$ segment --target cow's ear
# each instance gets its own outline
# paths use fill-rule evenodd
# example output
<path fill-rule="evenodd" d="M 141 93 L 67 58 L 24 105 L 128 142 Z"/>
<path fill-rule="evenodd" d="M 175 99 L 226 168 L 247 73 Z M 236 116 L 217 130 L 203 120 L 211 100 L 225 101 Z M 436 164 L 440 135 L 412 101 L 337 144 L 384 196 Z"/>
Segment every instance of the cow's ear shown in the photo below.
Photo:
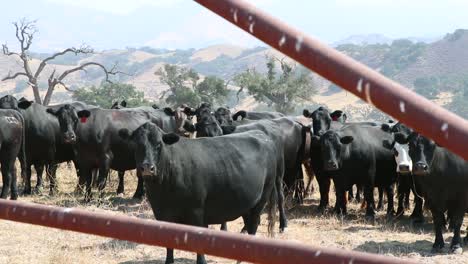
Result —
<path fill-rule="evenodd" d="M 183 128 L 185 128 L 183 129 L 191 133 L 192 133 L 196 131 L 196 124 L 194 125 L 193 123 L 189 122 L 184 122 Z"/>
<path fill-rule="evenodd" d="M 127 107 L 127 102 L 124 100 L 122 100 L 120 104 L 122 107 Z"/>
<path fill-rule="evenodd" d="M 390 119 L 389 118 L 388 123 L 394 123 L 394 120 Z"/>
<path fill-rule="evenodd" d="M 179 141 L 180 137 L 180 136 L 174 133 L 167 133 L 169 134 L 164 134 L 162 137 L 162 139 L 165 144 L 170 145 L 175 143 Z"/>
<path fill-rule="evenodd" d="M 155 104 L 153 104 L 152 107 L 154 109 L 160 109 L 158 108 L 160 107 Z"/>
<path fill-rule="evenodd" d="M 184 109 L 184 113 L 189 116 L 192 116 L 196 114 L 196 110 L 194 108 L 186 107 Z"/>
<path fill-rule="evenodd" d="M 121 128 L 118 132 L 119 135 L 122 139 L 127 140 L 130 138 L 130 133 L 128 129 L 124 128 L 122 130 Z"/>
<path fill-rule="evenodd" d="M 349 144 L 355 139 L 351 136 L 344 136 L 340 138 L 340 142 L 343 144 Z"/>
<path fill-rule="evenodd" d="M 31 101 L 25 100 L 24 101 L 20 101 L 18 104 L 18 107 L 22 109 L 26 109 L 30 107 L 32 103 Z"/>
<path fill-rule="evenodd" d="M 171 116 L 175 116 L 175 112 L 172 108 L 168 107 L 165 107 L 163 110 L 165 114 Z"/>
<path fill-rule="evenodd" d="M 87 120 L 91 114 L 89 110 L 82 110 L 78 112 L 77 115 L 80 119 L 81 124 L 82 123 L 86 123 L 87 121 Z"/>
<path fill-rule="evenodd" d="M 86 117 L 84 118 L 88 118 L 91 114 L 89 110 L 82 110 L 78 112 L 77 115 L 79 118 Z"/>
<path fill-rule="evenodd" d="M 309 110 L 308 109 L 304 109 L 303 112 L 303 116 L 308 118 L 311 117 L 311 114 Z"/>
<path fill-rule="evenodd" d="M 51 108 L 47 108 L 46 111 L 46 112 L 55 116 L 56 114 L 57 116 L 57 111 Z"/>
<path fill-rule="evenodd" d="M 381 129 L 386 132 L 390 132 L 391 128 L 389 124 L 384 123 L 384 124 L 381 125 Z"/>
<path fill-rule="evenodd" d="M 225 126 L 221 126 L 222 132 L 223 130 L 223 135 L 225 135 L 230 134 L 234 132 L 236 128 L 236 126 L 230 125 L 223 125 Z"/>
<path fill-rule="evenodd" d="M 114 102 L 111 107 L 110 109 L 115 109 L 118 104 L 118 102 Z"/>
<path fill-rule="evenodd" d="M 330 114 L 330 118 L 331 117 L 333 121 L 337 121 L 343 114 L 343 111 L 341 110 L 337 110 L 333 112 Z"/>
<path fill-rule="evenodd" d="M 399 133 L 395 133 L 394 136 L 395 141 L 400 144 L 407 144 L 408 142 L 408 137 L 406 137 L 403 133 L 397 132 Z"/>
<path fill-rule="evenodd" d="M 384 148 L 389 149 L 389 150 L 393 149 L 395 142 L 392 143 L 391 144 L 389 140 L 384 140 L 382 143 Z"/>

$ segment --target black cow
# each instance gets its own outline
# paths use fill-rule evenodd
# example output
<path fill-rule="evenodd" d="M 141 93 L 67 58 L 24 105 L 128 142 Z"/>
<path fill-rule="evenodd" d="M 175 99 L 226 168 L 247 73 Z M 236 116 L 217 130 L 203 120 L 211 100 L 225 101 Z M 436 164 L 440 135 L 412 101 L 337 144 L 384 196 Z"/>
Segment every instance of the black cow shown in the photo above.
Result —
<path fill-rule="evenodd" d="M 76 142 L 73 146 L 74 150 L 77 155 L 76 159 L 79 166 L 81 184 L 86 183 L 86 200 L 90 200 L 92 178 L 91 174 L 94 169 L 99 169 L 98 184 L 100 192 L 105 188 L 107 176 L 110 168 L 119 171 L 131 170 L 136 168 L 132 150 L 126 141 L 123 141 L 118 135 L 118 129 L 126 128 L 132 131 L 148 121 L 156 124 L 164 129 L 168 129 L 172 131 L 176 130 L 175 122 L 173 117 L 169 116 L 162 110 L 156 110 L 151 107 L 145 107 L 122 109 L 118 110 L 114 109 L 94 109 L 78 111 L 73 107 L 68 107 L 62 114 L 57 116 L 61 127 L 66 127 L 68 130 L 61 132 L 64 138 L 67 134 L 74 135 Z M 137 189 L 134 195 L 135 198 L 142 198 L 144 194 L 143 183 L 137 170 L 138 183 Z M 65 110 L 66 106 L 63 106 L 60 111 Z M 77 121 L 81 118 L 81 122 Z"/>
<path fill-rule="evenodd" d="M 241 133 L 252 130 L 258 130 L 262 131 L 270 137 L 272 141 L 277 145 L 277 149 L 281 150 L 278 154 L 278 160 L 282 160 L 284 163 L 284 175 L 282 178 L 281 182 L 284 181 L 286 189 L 290 192 L 296 191 L 296 198 L 300 199 L 298 192 L 295 188 L 298 181 L 302 181 L 303 179 L 301 164 L 303 157 L 305 144 L 305 140 L 302 125 L 287 117 L 268 120 L 259 120 L 253 123 L 234 127 L 234 133 Z M 283 192 L 279 195 L 280 225 L 280 231 L 283 231 L 286 226 L 286 218 L 284 214 L 282 206 L 283 200 Z M 277 186 L 277 188 L 282 187 L 282 183 L 281 186 Z"/>
<path fill-rule="evenodd" d="M 320 136 L 330 129 L 338 129 L 342 127 L 346 119 L 342 111 L 338 110 L 330 114 L 329 110 L 323 107 L 320 107 L 311 113 L 305 108 L 303 112 L 304 117 L 312 119 L 312 127 L 311 132 L 316 136 Z M 319 144 L 311 144 L 310 149 L 310 166 L 312 169 L 318 182 L 320 195 L 320 201 L 318 209 L 322 213 L 328 205 L 329 201 L 329 192 L 331 180 L 328 172 L 323 169 L 323 161 L 320 146 Z M 359 193 L 355 197 L 360 198 Z"/>
<path fill-rule="evenodd" d="M 231 115 L 231 111 L 226 107 L 219 107 L 214 113 L 214 115 L 216 119 L 220 125 L 232 125 L 233 123 L 233 119 Z"/>
<path fill-rule="evenodd" d="M 34 165 L 37 173 L 37 180 L 36 189 L 39 190 L 42 188 L 42 174 L 45 167 L 50 182 L 50 194 L 54 194 L 57 189 L 55 175 L 57 164 L 67 161 L 73 160 L 74 156 L 73 150 L 62 138 L 59 124 L 55 118 L 47 112 L 47 108 L 56 109 L 62 105 L 46 107 L 23 99 L 18 102 L 14 99 L 13 102 L 9 107 L 14 109 L 16 104 L 23 115 L 25 123 L 25 136 L 27 143 L 25 147 L 26 157 L 27 162 L 26 169 L 24 194 L 31 194 L 31 166 Z M 85 107 L 85 104 L 78 102 L 74 104 L 80 108 Z M 1 107 L 8 107 L 6 104 Z"/>
<path fill-rule="evenodd" d="M 361 184 L 364 188 L 364 198 L 367 203 L 366 214 L 366 218 L 370 220 L 374 220 L 374 198 L 373 191 L 375 186 L 384 188 L 388 197 L 393 197 L 393 185 L 396 180 L 396 167 L 394 159 L 393 152 L 383 146 L 383 141 L 389 141 L 393 139 L 390 134 L 383 131 L 378 127 L 355 125 L 347 125 L 338 130 L 329 130 L 319 138 L 316 135 L 312 140 L 314 144 L 320 145 L 323 167 L 333 179 L 335 185 L 337 200 L 337 207 L 334 209 L 339 213 L 346 214 L 346 202 L 345 192 L 354 184 Z M 393 199 L 388 199 L 387 217 L 394 215 L 393 203 Z"/>
<path fill-rule="evenodd" d="M 239 116 L 243 119 L 257 120 L 266 119 L 274 119 L 282 117 L 285 117 L 285 115 L 281 113 L 277 112 L 259 111 L 249 111 L 241 110 L 237 112 L 232 116 L 233 120 L 237 121 Z"/>
<path fill-rule="evenodd" d="M 433 141 L 413 131 L 408 137 L 402 133 L 395 133 L 395 140 L 401 144 L 409 144 L 409 151 L 413 164 L 413 176 L 415 181 L 421 184 L 424 190 L 423 195 L 431 211 L 433 219 L 436 237 L 433 246 L 433 252 L 440 252 L 444 246 L 443 231 L 445 224 L 445 212 L 448 213 L 450 224 L 453 228 L 454 234 L 451 244 L 451 253 L 462 254 L 462 249 L 460 231 L 464 216 L 468 209 L 468 162 L 462 158 L 442 147 L 438 145 Z M 463 240 L 468 244 L 468 236 Z"/>
<path fill-rule="evenodd" d="M 269 232 L 273 232 L 276 197 L 277 193 L 276 182 L 281 176 L 281 164 L 276 165 L 276 148 L 267 135 L 260 131 L 252 131 L 219 137 L 212 138 L 190 139 L 179 138 L 176 134 L 166 134 L 154 124 L 146 123 L 132 133 L 125 129 L 120 130 L 119 134 L 133 145 L 137 167 L 144 177 L 145 185 L 148 190 L 147 195 L 155 216 L 159 220 L 205 227 L 211 224 L 220 224 L 227 221 L 231 221 L 242 215 L 248 233 L 255 236 L 260 220 L 260 215 L 265 205 L 269 203 Z M 167 249 L 166 263 L 173 263 L 173 249 Z M 204 255 L 197 254 L 197 263 L 206 263 Z"/>
<path fill-rule="evenodd" d="M 158 124 L 164 131 L 169 132 L 175 132 L 181 135 L 188 136 L 187 132 L 184 128 L 187 124 L 185 123 L 191 123 L 187 116 L 184 112 L 185 105 L 180 107 L 175 110 L 169 107 L 164 108 L 163 110 L 166 115 L 163 115 L 159 109 L 156 105 L 149 107 L 145 107 L 127 108 L 127 103 L 124 99 L 120 102 L 114 102 L 110 109 L 131 109 L 131 111 L 139 110 L 140 111 L 149 111 L 147 112 L 152 113 L 156 110 L 158 118 L 156 118 Z M 124 177 L 125 171 L 118 171 L 119 185 L 118 183 L 117 194 L 124 194 Z"/>
<path fill-rule="evenodd" d="M 3 185 L 0 197 L 4 199 L 8 197 L 9 193 L 12 200 L 16 200 L 18 196 L 16 171 L 15 164 L 16 157 L 20 157 L 24 161 L 26 158 L 24 145 L 25 141 L 25 137 L 24 128 L 25 128 L 24 119 L 18 111 L 10 109 L 0 109 L 0 161 Z"/>

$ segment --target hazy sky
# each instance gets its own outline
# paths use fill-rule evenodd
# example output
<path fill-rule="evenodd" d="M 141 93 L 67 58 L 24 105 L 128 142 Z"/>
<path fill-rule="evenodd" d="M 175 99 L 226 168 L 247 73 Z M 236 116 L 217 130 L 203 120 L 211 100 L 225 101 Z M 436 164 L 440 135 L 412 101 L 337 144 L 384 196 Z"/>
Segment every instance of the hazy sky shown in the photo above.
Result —
<path fill-rule="evenodd" d="M 137 47 L 146 45 L 161 48 L 198 48 L 213 44 L 226 43 L 244 46 L 255 46 L 261 44 L 252 37 L 190 0 L 16 0 L 2 2 L 2 14 L 0 18 L 0 41 L 14 45 L 14 29 L 11 22 L 23 17 L 38 19 L 39 32 L 32 49 L 36 51 L 48 51 L 60 49 L 70 46 L 77 46 L 84 42 L 98 49 L 123 48 L 129 46 Z M 409 37 L 434 37 L 453 31 L 458 28 L 468 28 L 468 1 L 464 0 L 288 0 L 251 0 L 250 2 L 304 31 L 329 43 L 337 41 L 352 35 L 378 33 L 392 38 Z"/>

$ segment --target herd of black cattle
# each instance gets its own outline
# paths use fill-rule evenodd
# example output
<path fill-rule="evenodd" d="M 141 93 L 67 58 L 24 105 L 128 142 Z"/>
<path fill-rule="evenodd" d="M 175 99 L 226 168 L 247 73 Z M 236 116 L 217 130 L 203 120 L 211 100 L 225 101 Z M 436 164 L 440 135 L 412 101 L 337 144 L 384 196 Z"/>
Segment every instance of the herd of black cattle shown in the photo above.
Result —
<path fill-rule="evenodd" d="M 78 187 L 85 191 L 85 200 L 90 201 L 92 186 L 104 191 L 110 168 L 119 171 L 118 193 L 124 193 L 123 177 L 126 170 L 137 169 L 138 184 L 134 197 L 141 198 L 146 194 L 156 218 L 160 220 L 205 227 L 211 224 L 222 224 L 222 229 L 226 230 L 226 222 L 242 216 L 244 223 L 243 231 L 255 235 L 260 221 L 260 215 L 266 206 L 269 222 L 268 231 L 272 233 L 278 208 L 281 233 L 288 226 L 284 206 L 285 193 L 293 193 L 296 202 L 301 203 L 306 189 L 310 188 L 310 181 L 304 189 L 302 164 L 311 179 L 315 175 L 320 191 L 319 211 L 328 208 L 330 183 L 334 182 L 336 197 L 335 212 L 345 215 L 348 197 L 359 199 L 362 190 L 366 209 L 365 218 L 372 221 L 375 215 L 374 188 L 378 188 L 381 208 L 383 191 L 388 195 L 387 216 L 401 216 L 409 205 L 409 193 L 413 191 L 415 204 L 411 217 L 416 221 L 423 221 L 423 200 L 432 213 L 436 237 L 432 249 L 438 253 L 444 246 L 443 231 L 448 223 L 454 234 L 450 248 L 453 253 L 462 253 L 461 225 L 468 208 L 468 162 L 400 123 L 347 122 L 345 113 L 339 110 L 333 112 L 321 107 L 312 112 L 304 109 L 304 118 L 290 117 L 274 112 L 252 112 L 240 111 L 233 115 L 227 108 L 212 109 L 209 104 L 203 104 L 196 109 L 185 106 L 176 109 L 152 107 L 126 108 L 125 102 L 117 103 L 108 110 L 78 102 L 47 107 L 8 95 L 0 98 L 0 159 L 3 181 L 1 198 L 18 199 L 15 163 L 16 157 L 20 160 L 25 195 L 31 193 L 31 167 L 34 166 L 37 174 L 37 190 L 42 187 L 42 174 L 45 169 L 50 181 L 50 194 L 57 191 L 55 172 L 59 163 L 73 161 L 78 177 Z M 398 210 L 394 211 L 394 184 L 398 186 Z M 173 263 L 173 249 L 167 249 L 166 263 Z M 198 254 L 196 263 L 205 263 L 204 255 Z M 195 132 L 198 139 L 192 139 L 190 135 Z M 352 190 L 355 184 L 357 191 L 355 195 Z M 191 122 L 195 115 L 197 123 Z M 468 235 L 463 241 L 468 244 Z"/>

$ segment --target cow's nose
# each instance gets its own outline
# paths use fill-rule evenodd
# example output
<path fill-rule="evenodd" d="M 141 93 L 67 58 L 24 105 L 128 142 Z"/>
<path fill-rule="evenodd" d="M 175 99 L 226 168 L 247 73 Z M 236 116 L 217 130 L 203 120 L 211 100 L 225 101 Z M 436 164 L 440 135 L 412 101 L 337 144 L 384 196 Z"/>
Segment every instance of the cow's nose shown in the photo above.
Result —
<path fill-rule="evenodd" d="M 399 171 L 402 172 L 408 172 L 409 170 L 409 165 L 399 165 Z"/>
<path fill-rule="evenodd" d="M 337 169 L 338 167 L 337 163 L 333 161 L 328 161 L 327 164 L 328 168 L 331 169 Z"/>
<path fill-rule="evenodd" d="M 427 170 L 428 168 L 427 164 L 421 162 L 417 162 L 419 163 L 416 163 L 416 167 L 419 169 L 423 170 Z"/>
<path fill-rule="evenodd" d="M 140 169 L 143 175 L 150 175 L 154 174 L 155 168 L 155 166 L 148 163 L 145 163 L 140 166 Z"/>

